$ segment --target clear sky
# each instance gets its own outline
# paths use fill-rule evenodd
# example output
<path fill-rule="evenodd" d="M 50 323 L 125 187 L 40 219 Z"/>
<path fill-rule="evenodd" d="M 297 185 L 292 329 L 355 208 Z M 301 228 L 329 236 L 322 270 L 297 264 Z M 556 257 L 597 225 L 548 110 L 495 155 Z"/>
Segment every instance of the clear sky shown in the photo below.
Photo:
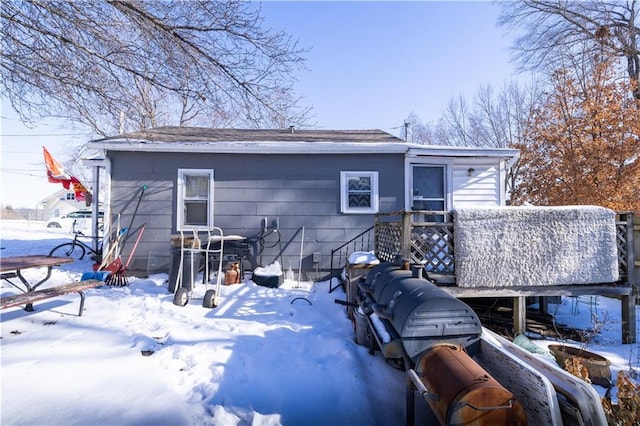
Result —
<path fill-rule="evenodd" d="M 299 47 L 311 50 L 306 54 L 308 70 L 298 73 L 297 92 L 304 96 L 304 103 L 312 106 L 317 126 L 324 129 L 379 129 L 400 136 L 404 119 L 413 112 L 423 121 L 436 121 L 450 98 L 462 95 L 470 98 L 482 85 L 491 84 L 498 87 L 511 78 L 514 72 L 508 54 L 509 39 L 495 26 L 499 8 L 489 1 L 355 2 L 323 1 L 267 2 L 262 5 L 266 26 L 286 32 L 299 41 Z M 2 113 L 1 205 L 35 208 L 38 202 L 60 188 L 60 184 L 49 184 L 46 179 L 42 151 L 43 144 L 60 162 L 66 160 L 70 152 L 91 138 L 87 133 L 52 120 L 30 129 L 22 125 L 8 103 L 3 98 Z"/>

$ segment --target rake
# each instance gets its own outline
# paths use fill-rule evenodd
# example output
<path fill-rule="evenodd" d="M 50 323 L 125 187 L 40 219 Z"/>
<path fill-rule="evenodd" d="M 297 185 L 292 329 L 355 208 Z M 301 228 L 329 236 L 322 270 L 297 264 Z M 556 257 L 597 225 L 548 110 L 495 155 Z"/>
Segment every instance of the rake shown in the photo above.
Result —
<path fill-rule="evenodd" d="M 113 262 L 103 268 L 104 270 L 112 272 L 106 277 L 105 284 L 112 286 L 128 286 L 128 279 L 126 274 L 129 265 L 145 229 L 146 223 L 141 226 L 134 245 L 127 259 L 126 265 L 122 263 L 121 257 L 116 258 Z"/>

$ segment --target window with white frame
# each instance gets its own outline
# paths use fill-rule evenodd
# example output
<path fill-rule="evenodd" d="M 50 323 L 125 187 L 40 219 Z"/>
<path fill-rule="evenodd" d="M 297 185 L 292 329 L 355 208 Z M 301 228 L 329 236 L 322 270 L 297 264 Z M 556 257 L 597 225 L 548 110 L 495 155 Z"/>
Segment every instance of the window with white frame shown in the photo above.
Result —
<path fill-rule="evenodd" d="M 213 226 L 213 187 L 214 179 L 213 170 L 209 169 L 178 169 L 177 192 L 177 229 L 180 230 L 209 227 Z"/>
<path fill-rule="evenodd" d="M 341 171 L 341 213 L 377 213 L 379 207 L 378 184 L 378 172 L 370 171 Z"/>

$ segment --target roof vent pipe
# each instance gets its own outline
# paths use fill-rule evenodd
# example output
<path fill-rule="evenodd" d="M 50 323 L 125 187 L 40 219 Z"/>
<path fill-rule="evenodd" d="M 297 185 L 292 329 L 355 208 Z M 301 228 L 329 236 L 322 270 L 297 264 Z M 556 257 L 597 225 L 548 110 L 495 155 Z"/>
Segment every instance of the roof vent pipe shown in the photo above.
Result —
<path fill-rule="evenodd" d="M 295 126 L 294 125 L 290 125 L 289 128 L 290 133 L 293 134 L 295 130 Z"/>

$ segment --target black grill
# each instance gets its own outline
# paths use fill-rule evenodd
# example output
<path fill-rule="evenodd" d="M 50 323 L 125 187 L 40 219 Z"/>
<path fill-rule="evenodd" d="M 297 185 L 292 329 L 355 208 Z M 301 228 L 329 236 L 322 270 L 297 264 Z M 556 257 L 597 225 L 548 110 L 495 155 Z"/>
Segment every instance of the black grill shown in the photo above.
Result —
<path fill-rule="evenodd" d="M 418 390 L 441 425 L 456 424 L 463 425 L 492 426 L 498 424 L 525 425 L 527 420 L 523 408 L 510 391 L 503 387 L 471 358 L 480 352 L 482 328 L 479 318 L 470 307 L 423 277 L 424 270 L 422 266 L 416 266 L 410 271 L 407 262 L 381 264 L 373 268 L 365 279 L 359 283 L 357 300 L 361 314 L 356 316 L 356 336 L 362 336 L 363 327 L 369 337 L 361 339 L 368 342 L 371 354 L 378 347 L 388 361 L 396 367 L 405 369 L 409 378 L 407 398 L 407 425 L 414 422 L 414 392 Z"/>
<path fill-rule="evenodd" d="M 365 279 L 359 286 L 358 302 L 368 319 L 371 332 L 386 358 L 407 358 L 413 364 L 434 345 L 445 342 L 463 347 L 467 352 L 472 353 L 476 350 L 482 331 L 482 326 L 478 317 L 470 307 L 422 277 L 420 268 L 415 268 L 411 271 L 406 269 L 408 265 L 401 263 L 383 263 L 373 268 Z M 385 330 L 392 338 L 385 342 L 384 332 L 380 332 L 380 324 L 384 325 Z M 376 314 L 380 321 L 371 320 L 371 313 Z M 399 352 L 398 345 L 403 349 Z"/>

